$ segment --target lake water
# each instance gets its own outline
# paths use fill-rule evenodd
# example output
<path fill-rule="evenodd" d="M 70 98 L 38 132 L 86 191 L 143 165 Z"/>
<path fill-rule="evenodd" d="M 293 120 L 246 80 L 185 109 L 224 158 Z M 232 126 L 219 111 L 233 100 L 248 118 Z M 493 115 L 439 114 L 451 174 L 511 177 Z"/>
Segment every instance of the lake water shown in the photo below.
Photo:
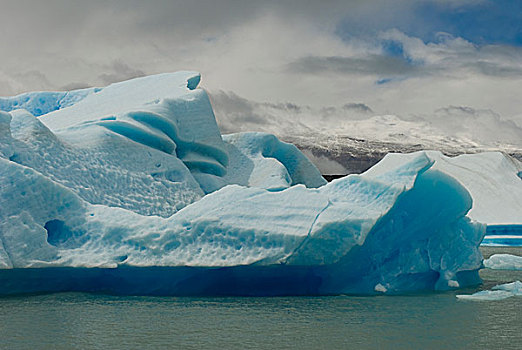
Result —
<path fill-rule="evenodd" d="M 386 297 L 332 296 L 328 297 L 214 298 L 130 297 L 77 293 L 64 293 L 44 295 L 2 297 L 0 301 L 0 349 L 241 349 L 522 349 L 522 298 L 514 297 L 499 301 L 466 301 L 457 299 L 454 292 L 444 293 Z M 504 271 L 482 270 L 484 285 L 475 289 L 461 290 L 457 294 L 467 294 L 499 284 L 522 279 L 522 271 Z M 500 252 L 522 255 L 522 248 L 499 248 L 483 247 L 485 257 Z"/>

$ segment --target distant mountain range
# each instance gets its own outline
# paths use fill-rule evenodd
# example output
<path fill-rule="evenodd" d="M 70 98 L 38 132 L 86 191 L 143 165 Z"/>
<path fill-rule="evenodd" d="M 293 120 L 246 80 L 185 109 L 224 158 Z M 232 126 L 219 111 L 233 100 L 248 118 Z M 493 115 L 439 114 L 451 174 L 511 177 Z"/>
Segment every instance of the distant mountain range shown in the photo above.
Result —
<path fill-rule="evenodd" d="M 321 171 L 324 175 L 340 175 L 356 173 L 362 173 L 378 162 L 388 153 L 409 153 L 427 149 L 440 151 L 444 154 L 450 156 L 455 156 L 468 153 L 476 153 L 490 151 L 501 151 L 522 162 L 522 149 L 517 149 L 474 147 L 448 144 L 446 145 L 415 144 L 391 142 L 383 142 L 371 140 L 361 139 L 345 136 L 332 136 L 316 135 L 319 137 L 313 138 L 309 136 L 283 136 L 282 139 L 287 142 L 293 143 L 311 159 Z"/>
<path fill-rule="evenodd" d="M 437 150 L 449 156 L 488 151 L 501 151 L 522 161 L 522 120 L 520 116 L 504 117 L 490 110 L 459 106 L 448 106 L 420 115 L 406 115 L 380 114 L 364 103 L 349 102 L 341 106 L 329 106 L 317 107 L 287 103 L 258 102 L 243 98 L 231 92 L 215 91 L 209 94 L 219 126 L 223 134 L 248 131 L 260 131 L 274 134 L 284 141 L 295 144 L 316 164 L 323 174 L 338 174 L 361 173 L 376 163 L 389 152 L 407 153 L 422 150 Z"/>

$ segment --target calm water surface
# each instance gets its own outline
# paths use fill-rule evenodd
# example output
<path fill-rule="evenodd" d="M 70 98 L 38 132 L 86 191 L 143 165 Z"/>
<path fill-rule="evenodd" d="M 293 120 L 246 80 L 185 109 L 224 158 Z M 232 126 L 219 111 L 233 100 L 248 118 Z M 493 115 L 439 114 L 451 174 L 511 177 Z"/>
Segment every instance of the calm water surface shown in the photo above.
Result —
<path fill-rule="evenodd" d="M 8 297 L 0 298 L 0 349 L 269 349 L 522 349 L 522 298 L 515 297 L 499 301 L 479 302 L 457 300 L 453 291 L 448 293 L 399 296 L 358 297 L 354 296 L 314 297 L 248 298 L 185 298 L 163 297 L 128 297 L 75 293 Z M 459 294 L 469 293 L 498 284 L 522 279 L 522 272 L 485 270 L 481 272 L 485 284 L 479 288 L 458 291 Z M 522 255 L 522 248 L 484 248 L 484 256 L 500 252 Z"/>

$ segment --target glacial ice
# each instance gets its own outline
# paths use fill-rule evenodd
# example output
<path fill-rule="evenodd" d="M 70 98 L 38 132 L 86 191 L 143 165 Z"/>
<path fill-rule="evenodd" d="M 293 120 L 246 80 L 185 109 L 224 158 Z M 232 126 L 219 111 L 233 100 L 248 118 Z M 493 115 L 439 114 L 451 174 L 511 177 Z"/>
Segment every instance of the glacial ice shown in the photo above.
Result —
<path fill-rule="evenodd" d="M 518 281 L 514 282 L 495 286 L 490 290 L 486 290 L 482 291 L 469 295 L 457 295 L 457 298 L 464 300 L 483 301 L 494 301 L 501 300 L 512 297 L 517 296 L 522 296 L 522 282 Z"/>
<path fill-rule="evenodd" d="M 53 111 L 72 106 L 89 95 L 98 92 L 100 88 L 86 88 L 88 89 L 83 89 L 65 92 L 33 92 L 21 94 L 13 97 L 0 97 L 0 110 L 7 112 L 22 109 L 26 110 L 36 117 L 47 114 Z"/>
<path fill-rule="evenodd" d="M 498 270 L 522 270 L 522 256 L 517 256 L 509 254 L 494 254 L 489 258 L 483 261 L 486 268 Z"/>
<path fill-rule="evenodd" d="M 487 225 L 486 235 L 481 245 L 503 246 L 507 245 L 516 246 L 522 246 L 522 182 L 518 174 L 522 168 L 522 164 L 509 156 L 500 152 L 488 152 L 476 154 L 467 154 L 454 157 L 447 157 L 436 151 L 423 151 L 434 163 L 433 167 L 451 176 L 461 183 L 470 194 L 473 200 L 473 205 L 468 215 L 471 219 Z M 374 174 L 384 171 L 393 166 L 407 162 L 420 152 L 408 154 L 389 154 L 375 166 L 368 170 L 368 174 Z"/>
<path fill-rule="evenodd" d="M 223 139 L 230 157 L 230 162 L 225 179 L 226 183 L 244 185 L 242 186 L 264 188 L 268 190 L 280 190 L 298 184 L 303 184 L 309 187 L 319 187 L 327 183 L 318 170 L 294 145 L 282 142 L 272 134 L 258 133 L 243 133 L 224 135 Z"/>
<path fill-rule="evenodd" d="M 429 153 L 418 153 L 361 175 L 351 175 L 326 184 L 316 168 L 294 147 L 268 134 L 248 133 L 221 136 L 206 91 L 196 88 L 201 76 L 194 72 L 179 72 L 135 79 L 92 90 L 68 105 L 49 103 L 53 110 L 37 118 L 26 109 L 12 110 L 0 114 L 0 294 L 67 290 L 100 291 L 128 294 L 215 295 L 283 295 L 287 294 L 396 293 L 425 290 L 443 290 L 477 284 L 482 257 L 478 247 L 485 233 L 485 226 L 465 216 L 472 206 L 472 199 L 465 187 L 442 169 L 437 169 Z M 32 93 L 34 100 L 55 99 L 56 94 Z"/>
<path fill-rule="evenodd" d="M 407 162 L 419 153 L 425 153 L 434 163 L 433 168 L 442 171 L 458 180 L 469 192 L 473 200 L 473 206 L 468 215 L 471 219 L 493 226 L 512 225 L 515 230 L 517 225 L 522 225 L 522 182 L 517 174 L 522 168 L 522 164 L 516 160 L 500 152 L 487 152 L 475 154 L 466 154 L 454 157 L 448 157 L 437 151 L 423 151 L 407 154 L 399 154 L 393 153 L 386 155 L 384 159 L 367 171 L 372 174 L 384 171 L 391 166 Z"/>

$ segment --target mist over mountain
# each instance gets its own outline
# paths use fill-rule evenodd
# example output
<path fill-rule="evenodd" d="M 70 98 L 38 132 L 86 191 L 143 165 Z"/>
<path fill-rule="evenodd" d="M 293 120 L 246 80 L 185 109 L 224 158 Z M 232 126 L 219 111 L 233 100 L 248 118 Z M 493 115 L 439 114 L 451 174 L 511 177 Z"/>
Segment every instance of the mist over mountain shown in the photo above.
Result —
<path fill-rule="evenodd" d="M 438 150 L 449 156 L 495 150 L 504 152 L 522 160 L 522 128 L 515 122 L 504 118 L 492 110 L 482 110 L 461 106 L 450 106 L 437 109 L 429 113 L 404 115 L 379 115 L 366 103 L 347 101 L 344 105 L 315 107 L 287 102 L 283 103 L 255 102 L 241 97 L 231 92 L 210 92 L 211 99 L 219 126 L 224 133 L 230 133 L 250 130 L 268 132 L 275 134 L 284 140 L 296 144 L 318 167 L 325 174 L 342 174 L 363 172 L 390 152 L 407 153 L 425 149 Z"/>

